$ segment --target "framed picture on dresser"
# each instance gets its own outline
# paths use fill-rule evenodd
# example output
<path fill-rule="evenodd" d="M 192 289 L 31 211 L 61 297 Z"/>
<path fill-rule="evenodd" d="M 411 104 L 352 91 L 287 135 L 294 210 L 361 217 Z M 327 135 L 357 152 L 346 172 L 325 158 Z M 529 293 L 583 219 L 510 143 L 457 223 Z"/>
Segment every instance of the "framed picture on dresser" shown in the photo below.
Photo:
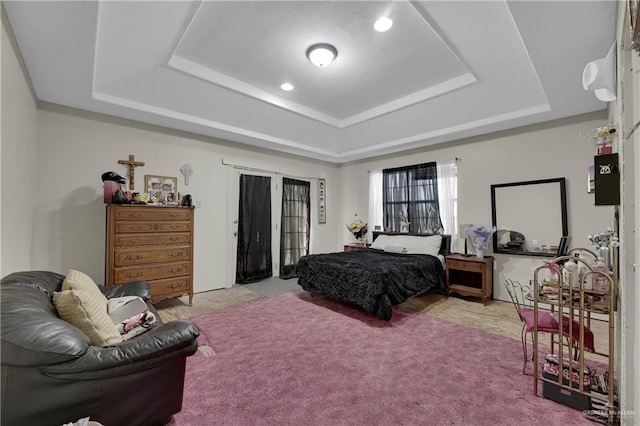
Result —
<path fill-rule="evenodd" d="M 167 193 L 177 193 L 177 177 L 162 176 L 156 175 L 145 175 L 145 192 L 159 191 Z"/>

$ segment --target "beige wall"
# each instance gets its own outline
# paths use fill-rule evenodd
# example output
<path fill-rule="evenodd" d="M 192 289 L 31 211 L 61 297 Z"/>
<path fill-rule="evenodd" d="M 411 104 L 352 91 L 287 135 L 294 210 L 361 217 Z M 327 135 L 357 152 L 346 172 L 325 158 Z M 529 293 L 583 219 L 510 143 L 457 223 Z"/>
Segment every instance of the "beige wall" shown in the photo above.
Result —
<path fill-rule="evenodd" d="M 37 172 L 35 167 L 37 138 L 37 129 L 36 125 L 37 113 L 36 103 L 31 93 L 30 84 L 26 79 L 21 68 L 20 52 L 13 49 L 11 32 L 2 7 L 1 56 L 1 202 L 1 248 L 0 277 L 14 271 L 32 269 L 32 229 L 34 208 L 37 196 L 36 176 Z"/>
<path fill-rule="evenodd" d="M 339 178 L 343 186 L 341 218 L 346 223 L 356 211 L 366 214 L 368 207 L 368 195 L 365 189 L 368 184 L 368 171 L 378 169 L 458 158 L 458 196 L 459 200 L 458 215 L 460 223 L 467 223 L 490 226 L 492 221 L 491 212 L 490 186 L 494 184 L 561 177 L 565 177 L 567 185 L 568 224 L 573 246 L 589 247 L 587 235 L 600 232 L 613 224 L 613 208 L 608 206 L 594 206 L 594 195 L 586 192 L 587 166 L 593 163 L 594 145 L 580 138 L 581 131 L 590 131 L 607 122 L 607 112 L 594 113 L 460 141 L 452 145 L 436 146 L 402 155 L 361 162 L 341 167 Z M 509 300 L 503 285 L 505 277 L 527 282 L 532 278 L 532 269 L 541 263 L 541 258 L 500 254 L 495 254 L 496 266 L 494 281 L 494 297 L 501 300 Z M 339 228 L 338 237 L 347 242 L 350 236 L 347 231 Z M 536 221 L 539 216 L 534 210 L 525 220 Z"/>
<path fill-rule="evenodd" d="M 39 141 L 37 166 L 39 170 L 38 187 L 44 189 L 40 192 L 34 222 L 34 267 L 65 273 L 70 267 L 81 270 L 101 282 L 104 276 L 105 207 L 103 203 L 101 173 L 111 170 L 126 177 L 128 170 L 117 162 L 132 154 L 146 165 L 135 169 L 136 190 L 142 190 L 145 174 L 179 177 L 178 190 L 183 193 L 190 193 L 198 207 L 195 214 L 194 273 L 194 290 L 198 292 L 229 286 L 234 282 L 229 267 L 235 265 L 235 252 L 229 245 L 233 229 L 232 209 L 228 209 L 228 192 L 235 188 L 238 171 L 225 166 L 221 162 L 274 171 L 274 180 L 284 175 L 326 178 L 328 188 L 336 188 L 336 166 L 265 151 L 240 149 L 222 141 L 48 104 L 43 104 L 38 113 L 38 127 Z M 314 202 L 312 216 L 312 251 L 331 251 L 335 246 L 334 233 L 325 231 L 335 229 L 336 201 L 329 191 L 327 203 L 327 225 L 318 225 Z M 195 170 L 187 187 L 178 169 L 187 162 Z M 317 188 L 316 180 L 312 180 L 312 190 Z"/>

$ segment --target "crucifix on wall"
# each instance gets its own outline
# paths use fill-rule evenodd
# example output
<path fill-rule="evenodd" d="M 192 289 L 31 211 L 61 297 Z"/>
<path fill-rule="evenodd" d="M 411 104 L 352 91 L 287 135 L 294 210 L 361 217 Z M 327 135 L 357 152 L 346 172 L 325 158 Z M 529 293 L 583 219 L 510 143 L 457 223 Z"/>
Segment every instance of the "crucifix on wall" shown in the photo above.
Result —
<path fill-rule="evenodd" d="M 142 166 L 146 165 L 145 164 L 144 162 L 136 162 L 134 158 L 134 155 L 129 155 L 129 160 L 119 160 L 118 163 L 121 164 L 128 166 L 129 170 L 128 174 L 129 178 L 129 189 L 132 190 L 134 189 L 134 173 L 135 167 Z"/>

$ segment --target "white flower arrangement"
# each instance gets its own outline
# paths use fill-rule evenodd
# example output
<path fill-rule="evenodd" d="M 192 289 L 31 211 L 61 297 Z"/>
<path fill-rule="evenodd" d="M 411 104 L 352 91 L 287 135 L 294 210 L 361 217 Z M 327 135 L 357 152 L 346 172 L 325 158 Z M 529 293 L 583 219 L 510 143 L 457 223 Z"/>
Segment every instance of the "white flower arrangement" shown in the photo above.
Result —
<path fill-rule="evenodd" d="M 617 135 L 616 127 L 612 124 L 596 128 L 593 132 L 585 135 L 591 141 L 595 141 L 597 146 L 607 146 L 612 144 L 614 139 Z"/>
<path fill-rule="evenodd" d="M 368 230 L 368 224 L 360 219 L 355 219 L 352 223 L 345 225 L 351 234 L 352 233 L 357 240 L 359 240 L 365 236 Z M 357 213 L 356 216 L 357 218 Z"/>

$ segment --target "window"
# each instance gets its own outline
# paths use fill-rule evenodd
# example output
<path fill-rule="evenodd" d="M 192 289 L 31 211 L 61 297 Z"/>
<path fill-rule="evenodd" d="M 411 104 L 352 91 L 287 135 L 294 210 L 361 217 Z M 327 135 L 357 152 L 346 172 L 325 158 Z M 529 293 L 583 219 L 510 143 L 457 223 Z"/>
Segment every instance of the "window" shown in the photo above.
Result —
<path fill-rule="evenodd" d="M 443 233 L 444 229 L 440 215 L 438 188 L 437 166 L 436 162 L 383 170 L 383 218 L 385 227 L 390 227 L 392 231 L 397 232 L 401 231 L 404 222 L 409 222 L 409 232 L 434 234 Z"/>
<path fill-rule="evenodd" d="M 457 170 L 456 159 L 437 162 L 438 185 L 438 191 L 440 212 L 444 233 L 452 236 L 452 240 L 451 251 L 457 250 L 458 228 L 457 205 Z"/>

